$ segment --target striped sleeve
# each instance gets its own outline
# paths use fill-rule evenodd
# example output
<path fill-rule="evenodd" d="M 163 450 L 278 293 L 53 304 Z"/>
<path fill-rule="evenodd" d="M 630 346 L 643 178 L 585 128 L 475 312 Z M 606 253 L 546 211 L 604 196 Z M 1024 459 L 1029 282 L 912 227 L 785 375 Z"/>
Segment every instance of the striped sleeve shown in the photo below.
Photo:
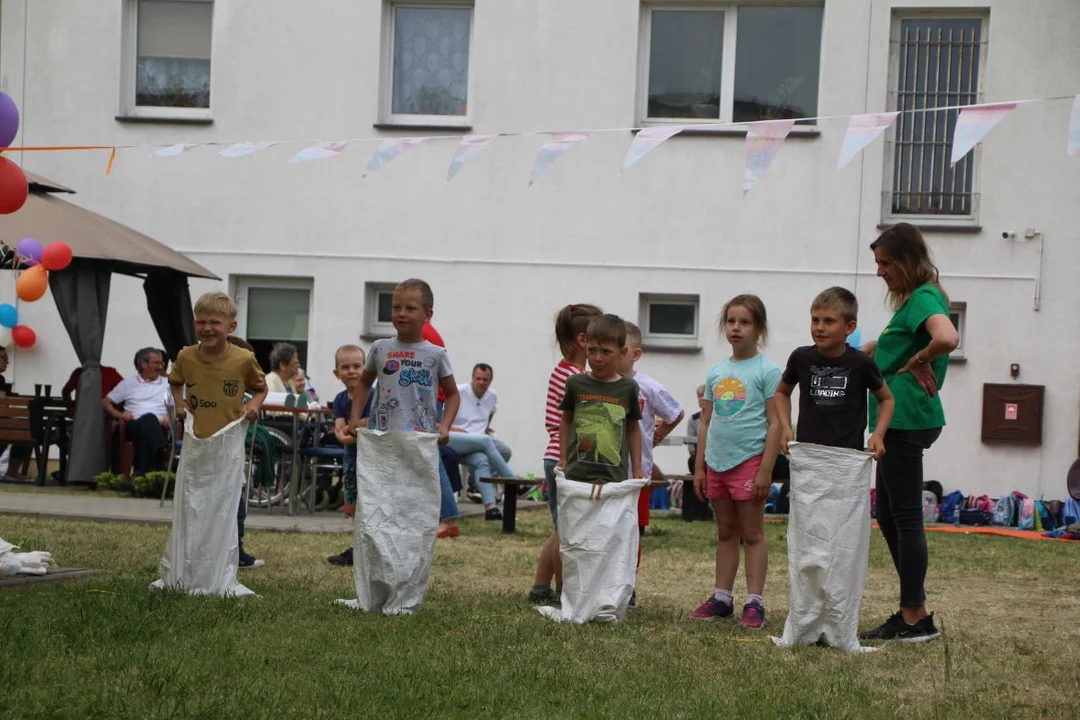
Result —
<path fill-rule="evenodd" d="M 567 379 L 583 371 L 581 369 L 564 361 L 560 361 L 552 372 L 549 381 L 546 399 L 545 418 L 545 426 L 549 436 L 549 442 L 545 452 L 544 459 L 559 460 L 559 426 L 562 415 L 560 405 L 565 395 Z"/>

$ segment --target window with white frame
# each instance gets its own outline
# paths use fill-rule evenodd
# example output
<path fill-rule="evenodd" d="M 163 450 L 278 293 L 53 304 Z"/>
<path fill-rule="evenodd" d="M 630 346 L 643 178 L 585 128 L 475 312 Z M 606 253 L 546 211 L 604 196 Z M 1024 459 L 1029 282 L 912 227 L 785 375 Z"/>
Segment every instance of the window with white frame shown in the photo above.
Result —
<path fill-rule="evenodd" d="M 368 282 L 365 286 L 365 314 L 364 337 L 389 337 L 395 335 L 395 331 L 392 320 L 393 292 L 397 284 L 389 283 Z"/>
<path fill-rule="evenodd" d="M 208 117 L 210 108 L 212 31 L 214 3 L 210 0 L 126 0 L 125 7 L 122 90 L 123 114 L 139 116 L 180 117 Z"/>
<path fill-rule="evenodd" d="M 981 101 L 986 53 L 987 16 L 983 15 L 920 14 L 894 16 L 891 41 L 892 87 L 890 91 L 892 108 L 900 112 L 886 147 L 886 191 L 883 200 L 883 219 L 949 225 L 977 224 L 978 205 L 977 178 L 978 147 L 954 165 L 950 165 L 953 133 L 959 110 L 933 110 L 933 108 L 976 104 Z"/>
<path fill-rule="evenodd" d="M 431 0 L 427 2 L 387 2 L 385 37 L 384 43 L 383 120 L 388 123 L 411 124 L 465 125 L 468 112 L 469 68 L 474 3 Z"/>
<path fill-rule="evenodd" d="M 799 2 L 733 5 L 697 3 L 682 5 L 661 0 L 643 5 L 641 48 L 640 116 L 645 123 L 678 122 L 682 124 L 739 123 L 773 119 L 810 118 L 817 114 L 823 7 L 821 2 Z"/>
<path fill-rule="evenodd" d="M 639 296 L 639 325 L 641 329 L 643 344 L 656 347 L 687 348 L 697 348 L 698 344 L 699 296 L 687 294 L 654 294 L 644 293 Z"/>
<path fill-rule="evenodd" d="M 309 278 L 275 277 L 236 277 L 233 284 L 238 309 L 236 334 L 246 339 L 256 350 L 256 357 L 265 370 L 269 372 L 269 354 L 274 345 L 285 341 L 297 347 L 302 364 L 306 363 L 309 337 L 309 326 L 313 281 Z"/>
<path fill-rule="evenodd" d="M 959 344 L 950 355 L 950 359 L 965 359 L 965 353 L 964 347 L 965 343 L 966 323 L 966 302 L 952 302 L 949 309 L 950 319 L 957 332 L 959 340 Z"/>

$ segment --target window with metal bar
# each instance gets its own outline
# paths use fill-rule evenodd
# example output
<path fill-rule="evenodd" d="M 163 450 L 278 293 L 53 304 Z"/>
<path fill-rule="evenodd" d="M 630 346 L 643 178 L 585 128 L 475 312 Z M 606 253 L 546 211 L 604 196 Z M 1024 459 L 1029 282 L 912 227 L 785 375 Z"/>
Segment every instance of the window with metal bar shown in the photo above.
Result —
<path fill-rule="evenodd" d="M 938 110 L 933 108 L 978 104 L 981 96 L 983 59 L 985 55 L 984 18 L 968 18 L 922 16 L 915 18 L 898 18 L 893 37 L 893 60 L 895 68 L 895 109 L 899 111 L 890 152 L 891 158 L 888 214 L 895 216 L 936 216 L 944 218 L 972 218 L 977 212 L 975 153 L 970 153 L 954 166 L 950 166 L 952 138 L 958 114 L 958 109 Z"/>

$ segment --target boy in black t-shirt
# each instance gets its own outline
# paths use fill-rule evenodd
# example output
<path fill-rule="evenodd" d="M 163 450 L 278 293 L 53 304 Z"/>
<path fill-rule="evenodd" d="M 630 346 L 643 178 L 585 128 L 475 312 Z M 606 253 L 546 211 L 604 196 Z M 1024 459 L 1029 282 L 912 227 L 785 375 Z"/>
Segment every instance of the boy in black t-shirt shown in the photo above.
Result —
<path fill-rule="evenodd" d="M 821 445 L 862 450 L 867 447 L 877 460 L 884 454 L 883 438 L 893 414 L 894 399 L 875 361 L 868 355 L 847 345 L 846 340 L 856 327 L 858 308 L 857 298 L 845 288 L 834 287 L 821 292 L 811 305 L 811 334 L 815 345 L 797 348 L 791 355 L 775 394 L 776 407 L 781 425 L 781 453 L 788 454 L 788 443 L 793 440 Z M 876 430 L 864 445 L 867 420 L 867 391 L 873 392 L 878 402 Z M 798 433 L 793 433 L 791 423 L 791 395 L 797 384 L 800 389 Z"/>

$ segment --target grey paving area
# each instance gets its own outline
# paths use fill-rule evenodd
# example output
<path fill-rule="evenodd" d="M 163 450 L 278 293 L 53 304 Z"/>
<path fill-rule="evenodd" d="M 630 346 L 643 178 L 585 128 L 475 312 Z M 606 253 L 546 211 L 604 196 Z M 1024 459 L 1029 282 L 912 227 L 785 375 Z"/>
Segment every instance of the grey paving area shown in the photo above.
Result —
<path fill-rule="evenodd" d="M 172 500 L 167 500 L 162 508 L 158 500 L 96 496 L 90 491 L 80 494 L 5 492 L 0 487 L 0 513 L 27 515 L 53 519 L 132 522 L 158 524 L 170 524 L 172 519 Z M 340 510 L 311 513 L 302 508 L 294 517 L 279 506 L 270 509 L 250 507 L 246 525 L 247 529 L 292 532 L 352 532 L 352 521 L 344 517 Z M 462 499 L 458 504 L 464 517 L 483 515 L 483 506 Z M 519 512 L 530 508 L 543 507 L 540 503 L 520 501 L 518 505 Z"/>

